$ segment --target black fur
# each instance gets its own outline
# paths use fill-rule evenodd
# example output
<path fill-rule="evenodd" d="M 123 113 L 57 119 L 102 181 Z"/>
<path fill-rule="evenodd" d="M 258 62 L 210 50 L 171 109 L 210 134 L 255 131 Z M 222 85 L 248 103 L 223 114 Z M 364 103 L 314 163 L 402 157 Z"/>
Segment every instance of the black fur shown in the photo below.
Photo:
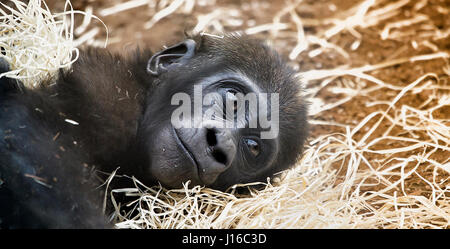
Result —
<path fill-rule="evenodd" d="M 93 172 L 97 170 L 111 172 L 120 166 L 120 173 L 136 176 L 147 184 L 153 184 L 159 181 L 171 186 L 166 177 L 172 177 L 174 186 L 191 177 L 185 174 L 173 174 L 168 165 L 155 165 L 154 158 L 161 156 L 175 157 L 173 165 L 186 160 L 177 147 L 159 155 L 155 147 L 172 145 L 172 139 L 163 134 L 162 141 L 154 141 L 164 131 L 158 132 L 162 123 L 170 116 L 170 96 L 160 94 L 200 81 L 217 70 L 240 71 L 266 92 L 276 92 L 280 94 L 280 134 L 274 155 L 263 160 L 273 162 L 265 168 L 243 171 L 239 167 L 246 167 L 246 160 L 237 158 L 217 174 L 200 179 L 218 179 L 208 186 L 224 189 L 234 183 L 260 180 L 292 165 L 301 153 L 307 133 L 306 108 L 304 101 L 300 96 L 301 88 L 291 69 L 287 67 L 277 54 L 259 41 L 251 38 L 230 36 L 220 39 L 199 36 L 191 38 L 196 41 L 195 57 L 187 59 L 166 62 L 175 65 L 167 68 L 162 75 L 152 75 L 147 72 L 148 61 L 152 56 L 151 51 L 139 51 L 128 60 L 101 49 L 89 49 L 82 51 L 80 57 L 69 72 L 60 72 L 58 79 L 39 89 L 29 90 L 17 81 L 0 78 L 0 228 L 99 228 L 111 226 L 102 215 L 102 192 L 95 189 L 99 184 Z M 0 61 L 0 72 L 8 71 L 7 64 Z M 154 174 L 155 170 L 163 175 Z M 238 148 L 238 153 L 244 153 Z"/>

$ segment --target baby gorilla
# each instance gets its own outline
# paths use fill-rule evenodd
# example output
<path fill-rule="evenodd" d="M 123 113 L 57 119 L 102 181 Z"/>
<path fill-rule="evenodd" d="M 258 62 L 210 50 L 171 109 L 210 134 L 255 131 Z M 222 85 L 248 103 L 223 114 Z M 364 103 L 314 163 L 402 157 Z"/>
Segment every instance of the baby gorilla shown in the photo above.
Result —
<path fill-rule="evenodd" d="M 119 167 L 118 174 L 133 175 L 147 185 L 159 184 L 174 189 L 189 181 L 191 185 L 201 185 L 223 190 L 234 184 L 261 181 L 295 164 L 302 152 L 307 133 L 306 106 L 301 94 L 302 88 L 292 69 L 286 65 L 277 53 L 259 40 L 241 35 L 227 35 L 223 37 L 195 36 L 155 54 L 148 51 L 139 52 L 127 59 L 111 54 L 103 49 L 85 49 L 69 72 L 60 72 L 58 79 L 38 89 L 26 89 L 21 82 L 4 78 L 0 78 L 0 227 L 5 228 L 74 228 L 109 227 L 100 209 L 101 195 L 95 189 L 97 182 L 94 178 L 93 169 L 110 172 Z M 8 64 L 1 60 L 0 73 L 8 71 Z"/>

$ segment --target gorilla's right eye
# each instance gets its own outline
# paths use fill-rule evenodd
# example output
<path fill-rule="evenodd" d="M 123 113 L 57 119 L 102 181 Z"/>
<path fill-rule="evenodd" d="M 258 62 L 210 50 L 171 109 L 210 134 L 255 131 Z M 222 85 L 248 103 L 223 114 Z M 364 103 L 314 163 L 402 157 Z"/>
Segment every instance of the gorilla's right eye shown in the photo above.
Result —
<path fill-rule="evenodd" d="M 260 146 L 258 142 L 252 139 L 245 139 L 244 141 L 249 151 L 252 155 L 252 156 L 257 157 L 260 153 Z"/>

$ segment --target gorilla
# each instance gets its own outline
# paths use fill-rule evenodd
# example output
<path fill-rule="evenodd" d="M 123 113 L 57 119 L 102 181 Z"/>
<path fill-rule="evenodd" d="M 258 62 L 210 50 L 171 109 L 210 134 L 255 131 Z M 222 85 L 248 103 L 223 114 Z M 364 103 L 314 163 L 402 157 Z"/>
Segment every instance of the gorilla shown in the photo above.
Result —
<path fill-rule="evenodd" d="M 168 188 L 177 188 L 187 181 L 192 185 L 200 185 L 223 190 L 235 184 L 262 181 L 295 164 L 301 154 L 308 133 L 306 101 L 302 98 L 302 87 L 294 72 L 277 53 L 261 40 L 243 35 L 228 34 L 221 37 L 202 35 L 188 36 L 185 40 L 154 54 L 148 50 L 138 49 L 128 57 L 112 54 L 104 49 L 86 48 L 80 52 L 80 56 L 69 71 L 60 71 L 56 79 L 36 89 L 27 89 L 19 80 L 0 78 L 0 228 L 105 228 L 112 227 L 103 214 L 96 171 L 111 172 L 118 168 L 119 173 L 134 176 L 147 185 L 159 184 Z M 239 102 L 239 98 L 253 93 L 257 96 L 259 110 L 252 109 L 251 97 Z M 263 113 L 276 122 L 276 128 L 264 126 L 261 117 Z M 0 57 L 0 73 L 9 71 L 9 64 Z M 262 134 L 272 128 L 272 137 L 263 138 Z M 277 98 L 262 98 L 277 93 Z M 227 115 L 238 112 L 245 115 Z M 267 112 L 260 112 L 264 105 Z M 200 98 L 200 107 L 196 102 Z"/>

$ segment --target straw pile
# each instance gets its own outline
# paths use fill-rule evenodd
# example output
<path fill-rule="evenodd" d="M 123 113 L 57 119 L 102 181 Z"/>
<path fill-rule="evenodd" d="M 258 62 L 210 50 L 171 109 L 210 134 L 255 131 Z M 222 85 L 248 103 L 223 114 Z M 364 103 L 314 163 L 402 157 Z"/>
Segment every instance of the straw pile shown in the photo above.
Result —
<path fill-rule="evenodd" d="M 17 0 L 11 0 L 6 3 L 0 2 L 0 44 L 1 52 L 0 57 L 5 59 L 10 65 L 11 71 L 0 74 L 0 78 L 5 77 L 21 80 L 27 88 L 38 88 L 42 83 L 52 82 L 55 78 L 59 69 L 69 70 L 72 63 L 78 59 L 78 50 L 77 45 L 82 45 L 74 39 L 74 14 L 86 14 L 81 11 L 73 11 L 70 1 L 66 0 L 63 13 L 52 14 L 44 0 L 31 0 L 27 3 Z"/>

